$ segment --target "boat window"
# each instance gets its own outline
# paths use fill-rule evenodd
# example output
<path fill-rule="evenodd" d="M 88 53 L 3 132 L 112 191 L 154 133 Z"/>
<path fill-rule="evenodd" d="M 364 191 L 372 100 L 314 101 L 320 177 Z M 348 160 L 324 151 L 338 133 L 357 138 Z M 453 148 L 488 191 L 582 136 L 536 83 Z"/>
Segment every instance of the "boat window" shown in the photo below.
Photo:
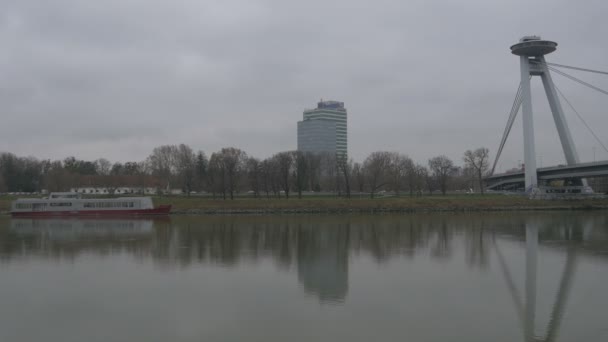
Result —
<path fill-rule="evenodd" d="M 94 208 L 92 207 L 99 208 L 132 208 L 135 206 L 134 202 L 86 202 L 82 205 L 86 208 Z"/>
<path fill-rule="evenodd" d="M 17 209 L 30 209 L 32 208 L 32 204 L 30 203 L 17 203 L 16 206 Z"/>
<path fill-rule="evenodd" d="M 68 206 L 72 206 L 72 203 L 68 202 L 63 202 L 55 203 L 57 202 L 53 202 L 49 204 L 51 205 L 49 206 L 55 207 L 60 206 L 58 207 Z"/>
<path fill-rule="evenodd" d="M 35 203 L 32 205 L 32 209 L 35 211 L 44 211 L 46 209 L 47 205 L 47 203 Z"/>

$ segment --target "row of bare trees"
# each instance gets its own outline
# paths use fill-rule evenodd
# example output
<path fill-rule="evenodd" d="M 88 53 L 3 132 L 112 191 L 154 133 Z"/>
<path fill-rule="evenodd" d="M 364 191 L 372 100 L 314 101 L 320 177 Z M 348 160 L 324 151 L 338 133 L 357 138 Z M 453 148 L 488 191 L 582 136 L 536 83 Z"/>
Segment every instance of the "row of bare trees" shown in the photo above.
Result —
<path fill-rule="evenodd" d="M 459 168 L 447 156 L 439 156 L 429 159 L 427 165 L 417 164 L 405 154 L 383 151 L 373 152 L 361 163 L 337 157 L 333 154 L 292 151 L 281 152 L 265 159 L 252 158 L 245 151 L 232 147 L 223 148 L 208 157 L 203 151 L 195 151 L 185 144 L 157 146 L 143 162 L 112 163 L 103 157 L 91 162 L 70 157 L 61 161 L 39 160 L 30 157 L 24 158 L 8 153 L 0 153 L 0 192 L 33 192 L 45 189 L 51 191 L 90 186 L 114 189 L 121 186 L 158 188 L 162 192 L 172 189 L 179 189 L 186 194 L 205 192 L 215 197 L 234 199 L 237 194 L 247 193 L 254 197 L 283 197 L 288 199 L 295 193 L 299 197 L 308 192 L 329 192 L 341 196 L 350 197 L 354 192 L 372 197 L 388 192 L 397 196 L 407 192 L 411 196 L 438 191 L 445 194 L 449 191 L 476 188 L 483 191 L 482 179 L 487 171 L 489 154 L 486 148 L 465 151 L 463 158 L 464 166 Z"/>

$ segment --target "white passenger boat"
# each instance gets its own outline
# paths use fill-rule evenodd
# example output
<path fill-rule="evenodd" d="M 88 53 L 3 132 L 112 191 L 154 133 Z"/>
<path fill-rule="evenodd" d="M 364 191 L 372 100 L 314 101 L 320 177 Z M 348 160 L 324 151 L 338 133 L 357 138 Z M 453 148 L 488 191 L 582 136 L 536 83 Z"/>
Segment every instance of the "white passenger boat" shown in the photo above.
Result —
<path fill-rule="evenodd" d="M 108 198 L 82 198 L 81 194 L 70 192 L 57 192 L 50 194 L 48 198 L 24 198 L 13 201 L 11 208 L 11 214 L 15 217 L 45 217 L 68 216 L 120 216 L 125 215 L 129 216 L 150 215 L 168 215 L 172 205 L 162 205 L 154 208 L 151 197 L 130 197 Z"/>

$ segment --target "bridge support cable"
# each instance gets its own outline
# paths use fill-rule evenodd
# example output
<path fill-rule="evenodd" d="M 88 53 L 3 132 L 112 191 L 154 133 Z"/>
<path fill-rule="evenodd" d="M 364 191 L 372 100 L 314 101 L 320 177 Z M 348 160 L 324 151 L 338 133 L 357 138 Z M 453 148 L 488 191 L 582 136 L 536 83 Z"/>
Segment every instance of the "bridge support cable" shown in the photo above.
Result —
<path fill-rule="evenodd" d="M 555 68 L 547 65 L 548 69 L 560 75 L 570 79 L 580 84 L 607 95 L 608 95 L 608 91 L 605 90 L 586 82 L 566 73 Z"/>
<path fill-rule="evenodd" d="M 499 148 L 497 152 L 493 166 L 489 175 L 493 175 L 498 161 L 503 149 L 516 117 L 523 100 L 522 93 L 522 86 L 520 82 L 510 113 L 507 123 L 505 127 Z"/>
<path fill-rule="evenodd" d="M 608 153 L 608 149 L 586 122 L 582 116 L 565 96 L 560 89 L 556 86 L 555 87 L 561 97 L 578 117 L 587 129 L 595 139 L 602 147 Z"/>
<path fill-rule="evenodd" d="M 584 68 L 579 67 L 569 66 L 561 64 L 553 63 L 546 62 L 547 65 L 555 67 L 559 67 L 564 68 L 593 73 L 602 74 L 608 75 L 608 72 Z"/>

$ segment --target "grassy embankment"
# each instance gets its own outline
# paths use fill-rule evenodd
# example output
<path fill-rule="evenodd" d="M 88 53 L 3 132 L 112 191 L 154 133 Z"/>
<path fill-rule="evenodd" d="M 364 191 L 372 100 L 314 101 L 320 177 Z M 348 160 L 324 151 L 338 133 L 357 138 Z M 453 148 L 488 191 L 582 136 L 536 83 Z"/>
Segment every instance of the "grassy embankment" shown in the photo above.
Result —
<path fill-rule="evenodd" d="M 350 199 L 331 197 L 305 197 L 299 200 L 295 197 L 288 199 L 258 199 L 241 197 L 231 200 L 212 199 L 204 197 L 166 196 L 154 197 L 154 205 L 165 204 L 173 204 L 173 213 L 192 214 L 232 213 L 244 213 L 319 212 L 376 212 L 441 211 L 525 210 L 561 210 L 588 209 L 608 209 L 608 199 L 558 201 L 530 200 L 524 197 L 499 195 L 460 195 L 412 197 L 407 196 L 382 198 L 356 197 Z M 17 196 L 0 196 L 0 213 L 7 213 L 10 208 L 10 203 Z"/>

